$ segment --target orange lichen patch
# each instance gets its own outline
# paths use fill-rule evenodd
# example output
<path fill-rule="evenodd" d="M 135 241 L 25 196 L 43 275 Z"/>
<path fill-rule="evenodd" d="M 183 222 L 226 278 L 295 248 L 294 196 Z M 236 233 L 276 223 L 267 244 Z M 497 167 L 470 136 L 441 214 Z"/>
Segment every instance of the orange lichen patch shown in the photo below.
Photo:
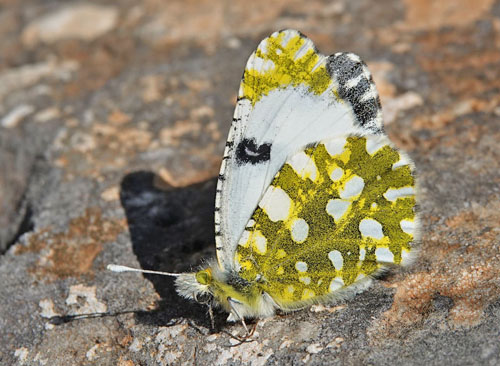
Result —
<path fill-rule="evenodd" d="M 282 0 L 276 0 L 271 7 L 268 1 L 258 0 L 252 2 L 252 6 L 248 8 L 248 3 L 244 0 L 235 0 L 228 3 L 208 0 L 190 0 L 181 2 L 165 2 L 163 6 L 158 6 L 158 1 L 151 1 L 145 4 L 146 11 L 154 15 L 147 25 L 142 28 L 141 35 L 146 42 L 150 42 L 156 45 L 175 44 L 181 42 L 198 41 L 208 50 L 230 30 L 242 35 L 257 34 L 267 29 L 268 25 L 280 16 L 284 9 L 290 6 L 289 2 Z M 189 17 L 184 16 L 189 13 Z"/>
<path fill-rule="evenodd" d="M 486 307 L 500 297 L 500 247 L 497 239 L 500 232 L 498 225 L 500 221 L 500 201 L 493 199 L 485 206 L 472 204 L 472 209 L 449 218 L 438 228 L 440 237 L 448 237 L 448 241 L 424 238 L 420 262 L 422 266 L 430 266 L 430 270 L 422 271 L 406 276 L 398 276 L 390 286 L 397 288 L 392 307 L 387 311 L 374 323 L 370 332 L 375 342 L 381 331 L 387 336 L 397 337 L 409 327 L 414 327 L 423 321 L 433 310 L 433 299 L 438 295 L 449 297 L 453 303 L 448 315 L 448 324 L 452 327 L 467 327 L 476 325 L 483 320 Z M 437 237 L 437 233 L 428 233 L 429 238 Z M 468 238 L 469 243 L 464 243 L 462 238 Z"/>
<path fill-rule="evenodd" d="M 494 1 L 492 0 L 478 0 L 474 1 L 466 0 L 443 0 L 439 1 L 429 0 L 422 0 L 418 1 L 410 0 L 404 0 L 406 8 L 406 19 L 401 25 L 408 29 L 419 30 L 438 29 L 447 26 L 462 26 L 472 23 L 477 20 L 490 9 Z"/>
<path fill-rule="evenodd" d="M 186 135 L 191 134 L 195 136 L 199 135 L 201 131 L 201 127 L 198 123 L 187 120 L 180 120 L 176 121 L 172 127 L 166 127 L 161 130 L 159 136 L 160 144 L 168 146 L 178 146 L 186 137 Z"/>
<path fill-rule="evenodd" d="M 421 55 L 417 57 L 418 62 L 424 70 L 431 74 L 450 89 L 454 93 L 462 97 L 478 95 L 487 91 L 496 90 L 500 87 L 500 82 L 498 79 L 500 75 L 498 71 L 500 63 L 500 51 L 487 49 L 481 50 L 477 50 L 471 58 L 470 54 L 464 55 L 456 53 L 451 54 L 446 54 L 446 48 L 450 45 L 436 39 L 436 43 L 428 46 L 440 50 L 436 57 L 431 58 Z M 464 39 L 467 40 L 463 47 L 470 47 L 474 40 L 467 37 L 459 42 L 464 44 Z M 477 77 L 480 73 L 483 77 Z"/>
<path fill-rule="evenodd" d="M 428 57 L 419 59 L 421 66 L 427 71 L 437 71 L 456 72 L 465 69 L 479 69 L 500 62 L 500 51 L 496 50 L 486 50 L 472 57 L 470 55 L 464 56 L 460 59 L 448 57 L 450 58 L 429 59 Z"/>
<path fill-rule="evenodd" d="M 388 132 L 391 139 L 401 146 L 405 146 L 406 150 L 417 149 L 425 152 L 437 147 L 453 147 L 460 146 L 460 150 L 467 156 L 473 156 L 477 154 L 478 142 L 499 139 L 500 135 L 491 124 L 477 124 L 477 112 L 497 114 L 500 101 L 500 96 L 492 96 L 488 99 L 470 98 L 461 100 L 434 113 L 424 112 L 417 115 L 413 120 L 411 130 L 398 124 L 393 124 Z M 496 149 L 488 149 L 472 168 L 476 172 L 496 162 L 500 156 Z M 419 130 L 429 130 L 432 134 L 422 139 L 414 133 Z"/>
<path fill-rule="evenodd" d="M 124 356 L 120 356 L 120 357 L 118 361 L 117 366 L 133 366 L 136 364 L 133 361 L 124 359 Z"/>
<path fill-rule="evenodd" d="M 190 90 L 191 91 L 195 93 L 199 93 L 203 91 L 209 90 L 212 86 L 212 82 L 210 80 L 206 79 L 188 79 L 190 80 L 185 80 L 185 82 L 187 86 Z"/>
<path fill-rule="evenodd" d="M 165 84 L 163 75 L 148 75 L 141 78 L 140 83 L 142 87 L 142 97 L 144 102 L 147 103 L 154 102 L 160 100 L 164 96 L 165 90 Z"/>
<path fill-rule="evenodd" d="M 91 126 L 90 131 L 82 132 L 78 131 L 71 133 L 64 137 L 62 143 L 69 148 L 58 157 L 55 162 L 60 167 L 65 168 L 66 178 L 70 179 L 76 176 L 82 176 L 96 178 L 101 177 L 102 173 L 108 171 L 114 171 L 124 167 L 129 159 L 138 153 L 147 150 L 151 142 L 153 136 L 151 132 L 143 129 L 112 123 L 103 124 L 98 122 Z M 116 116 L 117 121 L 123 117 Z"/>
<path fill-rule="evenodd" d="M 55 233 L 48 228 L 36 232 L 29 238 L 26 246 L 17 246 L 15 253 L 19 255 L 28 252 L 35 252 L 40 253 L 40 257 L 30 272 L 41 279 L 54 280 L 58 278 L 73 277 L 91 273 L 92 264 L 97 255 L 102 251 L 103 243 L 114 241 L 119 234 L 126 229 L 126 221 L 122 220 L 103 218 L 100 208 L 88 208 L 83 216 L 70 220 L 67 232 Z"/>
<path fill-rule="evenodd" d="M 489 91 L 496 91 L 500 86 L 499 77 L 500 51 L 489 43 L 479 46 L 477 42 L 478 34 L 477 27 L 470 26 L 463 29 L 443 30 L 439 32 L 423 32 L 414 39 L 414 43 L 419 45 L 422 51 L 415 55 L 418 63 L 436 83 L 436 93 L 441 93 L 443 86 L 461 98 L 476 96 L 481 93 Z M 488 37 L 493 42 L 500 44 L 500 36 L 493 31 Z M 474 50 L 473 54 L 460 52 L 464 49 Z"/>
<path fill-rule="evenodd" d="M 58 94 L 60 98 L 75 97 L 89 91 L 100 89 L 110 79 L 116 76 L 136 55 L 133 38 L 127 36 L 117 35 L 114 31 L 103 36 L 93 42 L 92 51 L 91 53 L 86 42 L 75 40 L 70 40 L 62 41 L 55 45 L 56 53 L 62 59 L 66 59 L 75 60 L 81 66 L 76 76 L 61 88 Z"/>
<path fill-rule="evenodd" d="M 412 123 L 412 127 L 415 129 L 437 129 L 445 127 L 461 116 L 476 112 L 489 113 L 493 112 L 500 102 L 500 96 L 496 97 L 493 97 L 486 100 L 475 98 L 470 98 L 459 101 L 448 107 L 432 115 L 420 115 L 415 118 Z"/>
<path fill-rule="evenodd" d="M 58 137 L 57 146 L 62 150 L 54 163 L 64 170 L 66 179 L 70 180 L 80 176 L 102 179 L 105 174 L 123 170 L 129 167 L 133 168 L 135 163 L 140 159 L 143 164 L 145 155 L 150 166 L 141 165 L 141 169 L 149 169 L 157 172 L 161 169 L 170 170 L 173 177 L 183 177 L 180 185 L 198 180 L 197 176 L 209 177 L 216 175 L 223 147 L 222 142 L 223 138 L 213 108 L 200 100 L 200 94 L 212 88 L 212 83 L 205 79 L 193 79 L 178 77 L 166 79 L 149 74 L 138 81 L 143 85 L 143 100 L 154 101 L 160 99 L 161 94 L 166 93 L 165 103 L 174 109 L 182 110 L 186 114 L 173 123 L 168 123 L 159 133 L 150 131 L 150 121 L 136 121 L 133 116 L 115 108 L 110 109 L 106 122 L 94 121 L 89 126 L 78 122 L 69 126 L 66 132 Z M 149 159 L 150 156 L 159 156 L 163 159 Z M 166 159 L 167 153 L 170 157 L 175 149 L 173 158 Z"/>
<path fill-rule="evenodd" d="M 119 187 L 117 186 L 112 186 L 103 191 L 100 196 L 104 201 L 117 201 L 120 197 Z"/>
<path fill-rule="evenodd" d="M 212 170 L 202 171 L 189 170 L 183 175 L 178 175 L 174 174 L 169 170 L 163 167 L 158 172 L 158 176 L 166 183 L 172 187 L 185 187 L 189 185 L 199 183 L 210 179 L 214 177 L 216 173 L 219 164 L 214 163 Z"/>
<path fill-rule="evenodd" d="M 131 117 L 123 112 L 118 110 L 114 110 L 113 112 L 108 115 L 108 122 L 109 122 L 116 125 L 122 125 L 128 123 L 131 119 Z"/>

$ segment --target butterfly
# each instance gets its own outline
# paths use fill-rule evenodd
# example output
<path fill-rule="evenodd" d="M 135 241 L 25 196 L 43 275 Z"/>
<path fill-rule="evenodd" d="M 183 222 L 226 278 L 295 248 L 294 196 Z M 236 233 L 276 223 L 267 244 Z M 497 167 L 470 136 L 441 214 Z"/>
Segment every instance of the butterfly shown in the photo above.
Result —
<path fill-rule="evenodd" d="M 294 29 L 276 32 L 263 40 L 248 60 L 240 86 L 234 116 L 225 148 L 217 184 L 215 208 L 215 236 L 217 260 L 197 272 L 175 274 L 177 291 L 183 297 L 195 300 L 206 296 L 229 313 L 228 321 L 272 316 L 276 310 L 290 311 L 316 303 L 328 303 L 366 288 L 374 276 L 393 266 L 410 264 L 414 256 L 419 224 L 416 208 L 414 165 L 409 157 L 396 149 L 384 132 L 379 97 L 370 73 L 359 57 L 351 53 L 339 53 L 329 56 L 321 55 L 308 38 Z M 122 271 L 128 267 L 109 265 L 111 270 Z"/>

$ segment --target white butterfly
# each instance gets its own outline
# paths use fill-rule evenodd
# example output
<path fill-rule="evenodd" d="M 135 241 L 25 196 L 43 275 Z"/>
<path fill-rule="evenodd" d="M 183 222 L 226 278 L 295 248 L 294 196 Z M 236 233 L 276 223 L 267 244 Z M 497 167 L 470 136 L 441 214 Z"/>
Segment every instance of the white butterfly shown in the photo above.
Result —
<path fill-rule="evenodd" d="M 238 100 L 225 149 L 217 186 L 215 209 L 216 246 L 218 263 L 194 273 L 176 274 L 178 291 L 184 297 L 196 299 L 198 294 L 208 294 L 230 314 L 228 320 L 242 320 L 246 317 L 259 317 L 272 315 L 276 309 L 292 310 L 314 302 L 327 302 L 338 294 L 364 286 L 371 276 L 387 265 L 408 263 L 411 245 L 418 228 L 411 160 L 392 146 L 383 131 L 380 101 L 370 73 L 358 56 L 348 53 L 339 53 L 329 56 L 320 55 L 310 40 L 296 30 L 283 30 L 264 39 L 248 60 L 238 94 Z M 127 270 L 123 267 L 110 266 L 115 271 Z"/>
<path fill-rule="evenodd" d="M 319 94 L 312 93 L 308 84 L 290 82 L 273 89 L 263 95 L 252 106 L 252 100 L 245 95 L 245 88 L 254 88 L 250 81 L 243 79 L 239 91 L 237 104 L 225 149 L 217 187 L 215 220 L 217 256 L 220 264 L 223 268 L 232 268 L 235 250 L 239 239 L 258 202 L 278 171 L 289 157 L 309 144 L 323 140 L 340 136 L 373 133 L 378 134 L 382 133 L 382 116 L 379 98 L 370 73 L 358 56 L 348 53 L 340 53 L 330 56 L 323 56 L 317 52 L 311 40 L 295 30 L 287 30 L 273 33 L 269 38 L 264 39 L 249 59 L 245 71 L 245 76 L 254 71 L 260 72 L 267 70 L 274 72 L 275 65 L 259 56 L 267 55 L 270 45 L 278 41 L 284 48 L 291 42 L 301 42 L 300 46 L 293 56 L 294 61 L 309 54 L 318 56 L 314 64 L 307 67 L 314 72 L 321 68 L 327 71 L 331 79 L 326 88 Z M 339 91 L 337 97 L 333 90 Z"/>

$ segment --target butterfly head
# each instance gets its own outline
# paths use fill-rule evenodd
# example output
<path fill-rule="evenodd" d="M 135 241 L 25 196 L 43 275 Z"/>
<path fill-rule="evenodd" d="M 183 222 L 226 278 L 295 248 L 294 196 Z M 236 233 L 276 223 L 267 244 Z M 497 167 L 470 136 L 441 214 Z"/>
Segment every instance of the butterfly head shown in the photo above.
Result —
<path fill-rule="evenodd" d="M 179 275 L 176 279 L 175 284 L 176 282 L 177 291 L 180 295 L 186 298 L 198 301 L 202 299 L 207 297 L 212 298 L 212 291 L 211 286 L 213 279 L 211 267 L 206 268 L 197 272 L 187 273 L 183 273 Z"/>
<path fill-rule="evenodd" d="M 217 265 L 213 265 L 199 271 L 191 273 L 185 273 L 176 278 L 176 282 L 177 292 L 183 297 L 197 301 L 221 307 L 231 314 L 228 319 L 234 321 L 247 317 L 267 316 L 273 314 L 275 306 L 274 302 L 262 289 L 258 281 L 249 282 L 239 276 L 236 272 L 225 270 L 221 270 Z"/>

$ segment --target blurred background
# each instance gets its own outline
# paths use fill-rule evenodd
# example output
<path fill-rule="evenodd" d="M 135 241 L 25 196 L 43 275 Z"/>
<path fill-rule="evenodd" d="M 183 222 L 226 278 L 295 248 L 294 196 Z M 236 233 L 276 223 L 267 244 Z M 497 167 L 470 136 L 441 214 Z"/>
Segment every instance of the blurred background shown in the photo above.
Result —
<path fill-rule="evenodd" d="M 454 359 L 461 364 L 494 364 L 500 361 L 500 251 L 499 247 L 500 187 L 500 0 L 371 0 L 305 1 L 180 0 L 108 1 L 0 0 L 0 273 L 0 363 L 37 364 L 182 364 L 197 356 L 200 363 L 253 362 L 323 364 L 335 360 L 365 364 L 444 362 Z M 391 275 L 371 291 L 352 300 L 344 310 L 305 312 L 264 323 L 260 332 L 270 336 L 235 349 L 216 348 L 229 341 L 220 333 L 209 339 L 205 310 L 177 299 L 170 281 L 129 274 L 120 278 L 103 270 L 107 263 L 114 262 L 160 270 L 187 270 L 213 253 L 213 200 L 217 175 L 245 61 L 263 37 L 283 28 L 295 28 L 309 36 L 324 55 L 344 51 L 357 53 L 368 65 L 380 93 L 387 133 L 397 146 L 411 154 L 419 170 L 423 232 L 421 257 L 410 273 Z M 125 310 L 150 309 L 149 313 L 88 320 L 55 327 L 46 321 L 53 315 Z"/>

